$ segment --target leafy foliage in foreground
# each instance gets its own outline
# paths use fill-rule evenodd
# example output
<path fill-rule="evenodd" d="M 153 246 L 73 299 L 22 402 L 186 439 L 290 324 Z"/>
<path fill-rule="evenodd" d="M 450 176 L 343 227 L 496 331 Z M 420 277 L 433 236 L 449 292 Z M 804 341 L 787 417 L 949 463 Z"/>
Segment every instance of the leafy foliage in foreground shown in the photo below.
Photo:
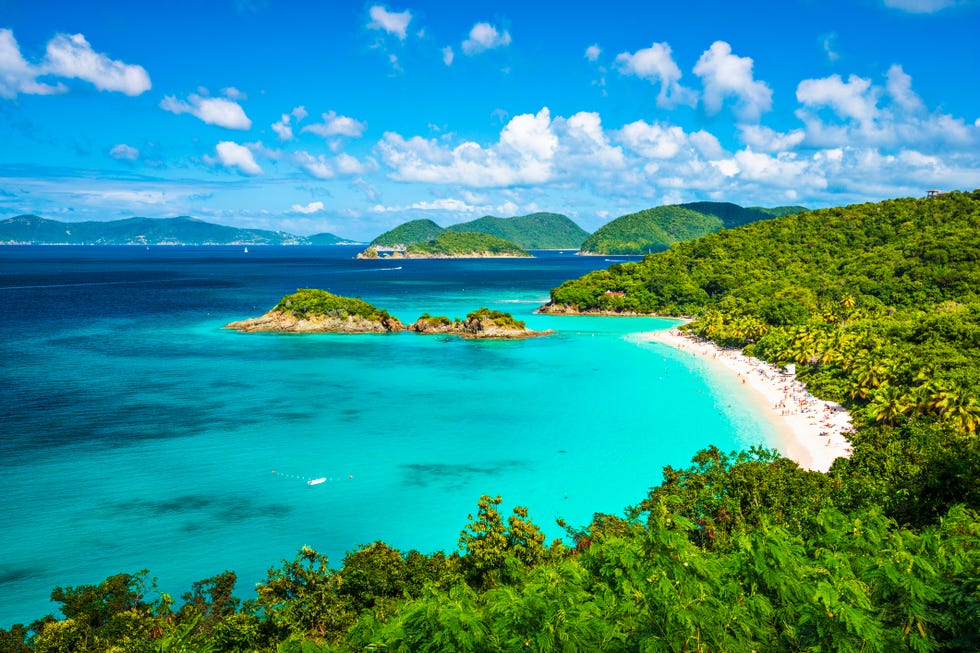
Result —
<path fill-rule="evenodd" d="M 387 311 L 377 308 L 371 304 L 360 299 L 338 296 L 321 289 L 308 289 L 299 289 L 294 293 L 283 297 L 273 310 L 287 312 L 301 319 L 311 316 L 322 315 L 341 318 L 355 316 L 378 322 L 390 317 Z"/>
<path fill-rule="evenodd" d="M 0 633 L 6 651 L 432 651 L 459 652 L 506 651 L 842 651 L 867 652 L 973 650 L 980 645 L 980 580 L 980 519 L 976 513 L 955 507 L 935 524 L 918 530 L 899 526 L 874 507 L 845 513 L 833 507 L 833 489 L 822 475 L 805 472 L 765 451 L 756 451 L 731 459 L 710 449 L 699 454 L 698 464 L 652 495 L 626 519 L 600 514 L 582 531 L 571 531 L 574 547 L 555 541 L 549 547 L 524 508 L 517 507 L 506 521 L 500 510 L 501 498 L 484 496 L 459 537 L 460 554 L 402 553 L 378 541 L 348 554 L 339 569 L 331 569 L 326 558 L 307 546 L 257 586 L 257 599 L 241 602 L 229 593 L 236 577 L 229 571 L 196 584 L 177 611 L 169 596 L 152 597 L 144 575 L 112 577 L 101 585 L 59 588 L 53 593 L 66 618 L 47 618 Z M 751 477 L 756 497 L 785 496 L 784 482 L 807 494 L 795 500 L 813 504 L 790 519 L 745 495 L 728 497 L 723 488 Z M 705 545 L 700 510 L 727 512 L 724 537 L 715 536 Z M 752 517 L 740 513 L 739 504 L 751 506 Z M 696 496 L 709 501 L 697 508 Z"/>
<path fill-rule="evenodd" d="M 622 516 L 597 514 L 584 529 L 567 528 L 569 544 L 546 540 L 521 506 L 505 520 L 499 497 L 484 496 L 461 534 L 457 553 L 404 553 L 377 542 L 349 553 L 338 569 L 309 547 L 270 572 L 252 600 L 241 602 L 231 594 L 232 572 L 196 583 L 178 610 L 170 596 L 156 596 L 144 573 L 114 576 L 99 585 L 57 588 L 52 595 L 64 614 L 0 632 L 0 645 L 8 651 L 453 651 L 578 651 L 647 652 L 772 651 L 915 652 L 980 650 L 980 452 L 975 428 L 980 312 L 977 308 L 978 194 L 954 194 L 926 202 L 906 200 L 828 211 L 812 224 L 806 214 L 777 220 L 759 236 L 758 225 L 709 238 L 598 276 L 601 289 L 615 279 L 630 298 L 646 291 L 650 305 L 699 312 L 693 332 L 772 360 L 794 362 L 815 393 L 846 402 L 859 424 L 851 460 L 840 459 L 827 474 L 808 472 L 772 452 L 758 449 L 727 455 L 712 447 L 698 453 L 688 469 L 665 468 L 662 483 Z M 667 291 L 688 287 L 688 305 Z"/>
<path fill-rule="evenodd" d="M 500 256 L 517 256 L 526 257 L 531 256 L 525 250 L 509 241 L 482 233 L 444 231 L 433 240 L 414 244 L 407 247 L 405 252 L 407 256 L 476 256 L 486 254 Z"/>

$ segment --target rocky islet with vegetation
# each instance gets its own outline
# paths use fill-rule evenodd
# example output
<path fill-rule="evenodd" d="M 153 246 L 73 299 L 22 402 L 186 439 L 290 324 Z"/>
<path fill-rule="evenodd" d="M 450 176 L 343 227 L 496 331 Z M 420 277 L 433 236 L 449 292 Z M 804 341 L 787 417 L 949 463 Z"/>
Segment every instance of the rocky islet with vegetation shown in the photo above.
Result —
<path fill-rule="evenodd" d="M 375 333 L 394 333 L 406 330 L 423 334 L 458 335 L 467 338 L 518 339 L 550 334 L 528 329 L 523 321 L 516 320 L 508 313 L 482 308 L 470 313 L 463 320 L 425 314 L 409 327 L 387 312 L 357 298 L 342 297 L 319 289 L 300 289 L 295 293 L 283 297 L 275 307 L 259 317 L 228 323 L 225 328 L 246 332 L 303 333 L 342 333 L 346 334 Z"/>

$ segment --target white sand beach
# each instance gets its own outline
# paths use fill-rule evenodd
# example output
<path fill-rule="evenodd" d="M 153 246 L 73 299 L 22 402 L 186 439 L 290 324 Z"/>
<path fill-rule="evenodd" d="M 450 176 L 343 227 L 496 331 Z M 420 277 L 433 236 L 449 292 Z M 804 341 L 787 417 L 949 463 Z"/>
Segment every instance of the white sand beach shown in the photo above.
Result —
<path fill-rule="evenodd" d="M 640 334 L 642 339 L 672 346 L 712 363 L 734 375 L 755 394 L 761 407 L 783 434 L 783 444 L 777 448 L 784 455 L 794 460 L 803 468 L 818 471 L 827 471 L 838 457 L 849 457 L 852 448 L 846 436 L 853 431 L 850 414 L 838 404 L 814 398 L 796 378 L 773 365 L 742 355 L 739 350 L 722 348 L 710 342 L 701 340 L 675 329 Z"/>

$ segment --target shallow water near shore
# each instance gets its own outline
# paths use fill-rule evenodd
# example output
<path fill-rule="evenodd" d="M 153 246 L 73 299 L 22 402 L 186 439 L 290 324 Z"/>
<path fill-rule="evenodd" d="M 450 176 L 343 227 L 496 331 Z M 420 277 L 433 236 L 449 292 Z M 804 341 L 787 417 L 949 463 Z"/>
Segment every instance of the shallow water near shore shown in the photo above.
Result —
<path fill-rule="evenodd" d="M 505 506 L 524 505 L 550 538 L 563 535 L 554 518 L 583 526 L 597 510 L 619 514 L 660 480 L 663 465 L 686 465 L 697 450 L 712 443 L 726 450 L 775 443 L 776 429 L 753 411 L 751 400 L 683 353 L 631 336 L 677 323 L 662 319 L 547 316 L 532 313 L 561 281 L 609 264 L 600 259 L 540 251 L 538 259 L 356 261 L 352 247 L 239 248 L 1 247 L 0 252 L 0 391 L 0 452 L 6 468 L 0 478 L 0 517 L 7 526 L 0 548 L 0 627 L 39 618 L 55 607 L 47 600 L 53 586 L 99 582 L 111 574 L 149 569 L 162 590 L 178 597 L 196 581 L 231 568 L 239 574 L 238 595 L 247 598 L 266 571 L 308 544 L 340 565 L 345 552 L 378 539 L 405 550 L 451 550 L 481 494 L 503 495 Z M 509 342 L 471 341 L 449 337 L 241 334 L 221 329 L 226 322 L 260 314 L 298 287 L 318 287 L 363 298 L 409 323 L 423 312 L 461 317 L 482 305 L 509 312 L 535 329 L 555 329 L 548 337 Z"/>

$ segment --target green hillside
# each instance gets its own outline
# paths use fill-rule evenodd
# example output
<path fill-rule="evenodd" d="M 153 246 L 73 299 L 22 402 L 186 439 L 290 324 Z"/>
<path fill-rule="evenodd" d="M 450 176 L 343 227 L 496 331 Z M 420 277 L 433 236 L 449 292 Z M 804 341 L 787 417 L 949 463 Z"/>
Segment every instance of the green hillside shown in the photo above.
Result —
<path fill-rule="evenodd" d="M 175 244 L 198 245 L 225 245 L 229 244 L 262 245 L 305 244 L 307 239 L 283 232 L 254 229 L 243 229 L 214 224 L 185 216 L 161 219 L 137 217 L 111 221 L 92 221 L 69 223 L 46 219 L 33 215 L 21 215 L 0 222 L 0 243 L 45 244 L 126 245 Z"/>
<path fill-rule="evenodd" d="M 582 245 L 581 250 L 586 253 L 605 254 L 646 254 L 667 250 L 673 243 L 689 240 L 727 228 L 731 228 L 759 220 L 771 219 L 775 215 L 759 209 L 748 209 L 731 203 L 713 202 L 696 202 L 685 204 L 662 206 L 619 217 L 597 230 Z"/>
<path fill-rule="evenodd" d="M 783 206 L 767 208 L 763 207 L 749 207 L 750 209 L 764 212 L 774 217 L 782 217 L 787 215 L 791 215 L 809 210 L 808 208 L 797 205 L 790 206 Z"/>
<path fill-rule="evenodd" d="M 509 241 L 493 236 L 481 233 L 445 231 L 434 239 L 423 243 L 416 243 L 406 248 L 405 255 L 411 257 L 459 257 L 482 256 L 516 256 L 527 257 L 531 255 L 520 247 Z"/>
<path fill-rule="evenodd" d="M 370 242 L 370 246 L 393 247 L 406 247 L 412 244 L 432 240 L 445 230 L 430 219 L 419 219 L 407 222 L 383 233 Z"/>
<path fill-rule="evenodd" d="M 308 546 L 270 569 L 249 602 L 235 596 L 236 575 L 229 570 L 195 583 L 179 600 L 156 592 L 147 571 L 121 573 L 97 584 L 55 587 L 51 598 L 63 614 L 0 631 L 0 649 L 14 651 L 308 651 L 313 652 L 420 651 L 463 653 L 494 651 L 726 652 L 731 651 L 876 653 L 980 650 L 980 324 L 980 190 L 925 200 L 905 199 L 807 212 L 722 231 L 645 258 L 584 276 L 552 291 L 553 299 L 584 309 L 652 311 L 697 316 L 688 328 L 696 335 L 776 363 L 793 363 L 810 393 L 842 402 L 855 420 L 852 457 L 838 459 L 828 473 L 805 471 L 792 461 L 759 447 L 729 455 L 712 446 L 695 454 L 687 467 L 651 470 L 652 488 L 631 507 L 565 528 L 567 537 L 550 543 L 524 506 L 504 511 L 501 496 L 482 496 L 462 527 L 453 552 L 400 551 L 380 541 L 366 543 L 337 562 Z M 597 398 L 595 405 L 559 406 L 557 418 L 574 419 L 578 411 L 645 411 L 645 405 L 611 405 Z M 637 430 L 637 438 L 677 436 Z M 651 376 L 664 369 L 651 362 Z"/>
<path fill-rule="evenodd" d="M 589 234 L 566 216 L 554 213 L 535 213 L 527 215 L 505 218 L 487 216 L 468 222 L 452 225 L 446 229 L 453 231 L 478 232 L 492 235 L 512 242 L 525 249 L 578 249 Z"/>

